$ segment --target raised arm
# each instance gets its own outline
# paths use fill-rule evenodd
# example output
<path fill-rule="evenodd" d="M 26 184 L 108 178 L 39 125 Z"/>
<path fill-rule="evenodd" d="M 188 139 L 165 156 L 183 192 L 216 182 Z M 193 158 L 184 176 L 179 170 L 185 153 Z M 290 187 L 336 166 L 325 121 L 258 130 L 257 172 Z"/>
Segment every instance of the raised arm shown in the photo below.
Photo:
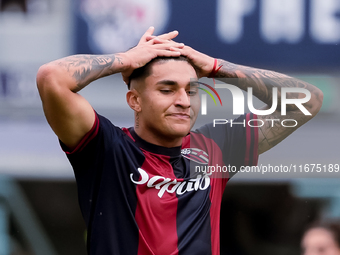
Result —
<path fill-rule="evenodd" d="M 231 83 L 246 91 L 251 86 L 254 95 L 267 105 L 261 110 L 269 109 L 272 106 L 273 98 L 272 88 L 277 88 L 277 107 L 275 111 L 268 115 L 258 115 L 258 119 L 262 120 L 263 126 L 259 128 L 259 155 L 273 147 L 284 139 L 298 128 L 314 117 L 319 111 L 322 105 L 323 97 L 322 91 L 316 87 L 308 83 L 277 72 L 238 65 L 222 60 L 218 60 L 218 66 L 221 66 L 220 70 L 216 73 L 215 77 L 219 79 L 224 78 L 239 78 L 227 80 Z M 295 104 L 288 104 L 286 108 L 286 113 L 284 116 L 281 111 L 281 92 L 282 88 L 302 88 L 308 90 L 311 94 L 311 99 L 302 106 L 312 115 L 307 115 L 300 110 Z M 303 93 L 299 93 L 293 92 L 286 95 L 287 99 L 305 98 L 307 96 Z M 292 119 L 296 121 L 287 122 L 285 126 L 280 123 L 285 120 Z M 285 127 L 286 126 L 296 126 L 294 127 Z"/>
<path fill-rule="evenodd" d="M 77 92 L 89 84 L 93 81 L 106 76 L 121 72 L 125 83 L 133 70 L 144 65 L 157 56 L 178 56 L 181 54 L 175 50 L 184 46 L 169 40 L 177 36 L 177 31 L 162 35 L 151 40 L 145 39 L 152 35 L 154 29 L 151 27 L 142 37 L 138 45 L 130 50 L 124 53 L 105 55 L 75 55 L 53 61 L 40 67 L 37 76 L 37 85 L 43 105 L 43 109 L 48 122 L 53 130 L 62 142 L 71 149 L 76 147 L 85 134 L 91 130 L 95 119 L 94 111 L 88 101 L 81 96 Z"/>
<path fill-rule="evenodd" d="M 273 102 L 272 92 L 273 88 L 278 88 L 278 106 L 274 112 L 268 115 L 258 115 L 258 119 L 262 120 L 264 124 L 259 130 L 259 141 L 258 150 L 260 154 L 271 148 L 280 142 L 302 125 L 315 116 L 321 108 L 323 99 L 323 94 L 321 90 L 310 84 L 300 80 L 276 72 L 249 67 L 235 64 L 219 59 L 216 66 L 218 71 L 214 73 L 214 77 L 222 81 L 227 82 L 247 91 L 248 87 L 252 87 L 253 94 L 267 105 L 261 110 L 269 109 Z M 281 115 L 280 107 L 281 105 L 281 88 L 301 88 L 306 89 L 311 93 L 311 97 L 309 101 L 303 104 L 306 109 L 312 115 L 306 115 L 298 108 L 293 104 L 287 105 L 287 110 L 286 115 Z M 199 77 L 207 77 L 211 74 L 214 67 L 214 59 L 187 46 L 180 50 L 181 54 L 188 57 L 196 67 Z M 287 99 L 301 98 L 305 98 L 306 95 L 302 93 L 287 93 Z M 287 122 L 285 126 L 293 126 L 298 123 L 295 127 L 285 127 L 280 124 L 285 119 L 294 119 L 296 122 L 291 123 Z M 234 78 L 227 80 L 225 78 Z"/>

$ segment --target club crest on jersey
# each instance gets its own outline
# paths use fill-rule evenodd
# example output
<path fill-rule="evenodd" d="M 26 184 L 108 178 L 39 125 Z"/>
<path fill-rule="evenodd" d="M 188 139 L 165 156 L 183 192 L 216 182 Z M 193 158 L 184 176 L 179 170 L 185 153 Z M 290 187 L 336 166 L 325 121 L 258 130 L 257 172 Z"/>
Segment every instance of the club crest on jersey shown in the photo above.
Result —
<path fill-rule="evenodd" d="M 209 155 L 204 151 L 200 149 L 196 148 L 185 148 L 187 149 L 182 149 L 181 152 L 182 156 L 190 160 L 200 164 L 208 164 L 209 160 Z"/>

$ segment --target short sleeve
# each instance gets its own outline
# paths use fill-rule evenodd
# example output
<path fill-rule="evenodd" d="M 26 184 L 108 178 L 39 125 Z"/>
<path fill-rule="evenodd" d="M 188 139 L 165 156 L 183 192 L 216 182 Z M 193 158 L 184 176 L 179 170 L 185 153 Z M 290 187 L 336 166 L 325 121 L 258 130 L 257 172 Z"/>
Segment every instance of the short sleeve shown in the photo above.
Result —
<path fill-rule="evenodd" d="M 95 114 L 95 121 L 91 130 L 84 136 L 75 149 L 69 150 L 60 140 L 60 145 L 66 154 L 72 166 L 75 173 L 83 172 L 87 169 L 93 169 L 97 168 L 96 165 L 100 165 L 101 159 L 108 147 L 115 143 L 115 141 L 121 137 L 124 133 L 120 128 L 115 126 L 106 118 L 96 113 Z"/>
<path fill-rule="evenodd" d="M 106 118 L 96 113 L 96 120 L 91 130 L 83 138 L 75 149 L 71 151 L 61 142 L 60 143 L 68 159 L 72 166 L 75 176 L 78 188 L 78 194 L 79 202 L 86 224 L 90 222 L 91 205 L 95 202 L 104 171 L 112 170 L 112 165 L 106 165 L 109 158 L 114 156 L 114 146 L 120 138 L 126 135 L 124 133 L 120 128 L 115 126 Z"/>
<path fill-rule="evenodd" d="M 69 149 L 63 142 L 59 140 L 59 142 L 63 151 L 67 154 L 73 154 L 79 152 L 80 152 L 85 148 L 87 144 L 97 136 L 99 128 L 99 118 L 96 112 L 95 115 L 95 120 L 93 126 L 89 132 L 83 137 L 76 147 L 72 150 Z"/>

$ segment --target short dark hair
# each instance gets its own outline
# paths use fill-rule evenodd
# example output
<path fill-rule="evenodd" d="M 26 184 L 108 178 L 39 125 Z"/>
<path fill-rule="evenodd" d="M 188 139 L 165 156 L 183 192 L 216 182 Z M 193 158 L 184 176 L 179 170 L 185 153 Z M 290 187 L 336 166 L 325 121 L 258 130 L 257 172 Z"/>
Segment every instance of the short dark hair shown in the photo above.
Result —
<path fill-rule="evenodd" d="M 153 59 L 145 65 L 141 67 L 134 70 L 130 76 L 129 79 L 128 89 L 130 89 L 130 86 L 131 80 L 140 78 L 144 78 L 150 75 L 151 73 L 151 68 L 152 64 L 157 63 L 161 63 L 166 62 L 171 60 L 178 61 L 185 61 L 189 63 L 190 65 L 190 63 L 187 57 L 183 56 L 178 56 L 180 57 L 157 57 Z"/>

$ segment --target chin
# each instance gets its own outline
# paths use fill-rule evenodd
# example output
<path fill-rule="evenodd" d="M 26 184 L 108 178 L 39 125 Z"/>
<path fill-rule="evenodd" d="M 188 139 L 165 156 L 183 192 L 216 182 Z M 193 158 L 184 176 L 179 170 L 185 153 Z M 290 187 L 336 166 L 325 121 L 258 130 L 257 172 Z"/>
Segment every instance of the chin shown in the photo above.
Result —
<path fill-rule="evenodd" d="M 185 137 L 190 131 L 190 125 L 177 125 L 171 128 L 172 132 L 171 130 L 172 135 L 176 136 L 177 137 Z"/>

